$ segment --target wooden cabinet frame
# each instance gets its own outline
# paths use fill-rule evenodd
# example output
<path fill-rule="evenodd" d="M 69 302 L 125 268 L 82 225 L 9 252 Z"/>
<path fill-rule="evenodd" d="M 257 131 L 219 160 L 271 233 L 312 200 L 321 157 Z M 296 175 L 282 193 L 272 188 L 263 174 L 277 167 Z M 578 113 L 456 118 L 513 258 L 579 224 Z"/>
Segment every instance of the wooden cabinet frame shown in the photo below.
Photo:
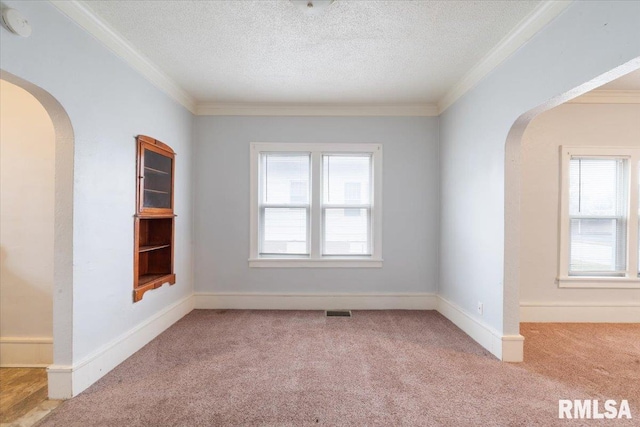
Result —
<path fill-rule="evenodd" d="M 174 204 L 175 153 L 168 145 L 147 136 L 141 135 L 137 137 L 136 214 L 134 218 L 134 283 L 133 298 L 134 302 L 140 301 L 145 293 L 149 290 L 161 287 L 164 283 L 175 284 L 174 261 L 175 224 Z M 163 163 L 162 167 L 149 166 L 147 157 L 151 153 Z M 149 188 L 159 183 L 163 188 L 159 189 Z"/>

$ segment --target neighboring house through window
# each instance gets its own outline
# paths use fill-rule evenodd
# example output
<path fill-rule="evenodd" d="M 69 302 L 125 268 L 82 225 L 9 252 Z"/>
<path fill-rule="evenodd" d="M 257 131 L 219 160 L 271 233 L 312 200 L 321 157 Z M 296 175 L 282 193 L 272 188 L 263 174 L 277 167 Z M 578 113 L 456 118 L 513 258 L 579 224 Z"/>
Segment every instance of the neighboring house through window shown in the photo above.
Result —
<path fill-rule="evenodd" d="M 251 242 L 250 265 L 254 267 L 285 266 L 302 267 L 306 266 L 381 267 L 382 235 L 381 231 L 382 193 L 381 183 L 382 149 L 381 144 L 304 144 L 252 143 L 251 149 Z"/>

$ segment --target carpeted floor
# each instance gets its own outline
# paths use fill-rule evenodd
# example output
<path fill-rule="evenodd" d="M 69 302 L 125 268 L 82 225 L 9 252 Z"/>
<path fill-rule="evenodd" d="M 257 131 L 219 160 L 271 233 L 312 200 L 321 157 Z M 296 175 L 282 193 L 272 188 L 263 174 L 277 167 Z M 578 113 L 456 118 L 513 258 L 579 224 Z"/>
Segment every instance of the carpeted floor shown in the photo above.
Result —
<path fill-rule="evenodd" d="M 639 418 L 636 425 L 640 425 L 640 324 L 600 324 L 522 323 L 521 334 L 526 337 L 524 369 L 532 373 L 536 373 L 581 391 L 581 395 L 572 395 L 571 399 L 592 399 L 596 396 L 618 400 L 625 399 L 629 400 L 633 413 Z"/>
<path fill-rule="evenodd" d="M 636 425 L 640 414 L 638 380 L 640 369 L 640 325 L 612 325 L 611 329 L 595 328 L 595 334 L 575 326 L 523 324 L 523 332 L 527 339 L 526 364 L 501 363 L 438 313 L 429 311 L 355 311 L 353 318 L 327 318 L 319 311 L 215 311 L 195 310 L 79 396 L 64 403 L 38 426 L 252 426 L 340 426 L 344 425 L 415 426 L 471 426 Z M 558 399 L 583 399 L 632 399 L 633 420 L 558 420 Z M 615 334 L 615 338 L 594 338 L 597 333 Z"/>

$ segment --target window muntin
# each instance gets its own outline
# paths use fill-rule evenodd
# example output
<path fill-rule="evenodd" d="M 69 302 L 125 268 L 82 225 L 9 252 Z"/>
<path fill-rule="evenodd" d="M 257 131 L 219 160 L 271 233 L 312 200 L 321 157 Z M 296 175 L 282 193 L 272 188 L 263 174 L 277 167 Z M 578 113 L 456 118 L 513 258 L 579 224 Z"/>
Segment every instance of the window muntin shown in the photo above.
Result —
<path fill-rule="evenodd" d="M 640 288 L 640 160 L 640 149 L 628 147 L 621 148 L 569 147 L 561 147 L 562 167 L 562 186 L 560 228 L 560 253 L 558 283 L 560 287 L 589 288 Z"/>
<path fill-rule="evenodd" d="M 351 267 L 382 267 L 381 255 L 382 239 L 381 231 L 382 179 L 382 146 L 378 144 L 329 144 L 251 143 L 251 209 L 250 252 L 249 265 L 253 267 Z"/>

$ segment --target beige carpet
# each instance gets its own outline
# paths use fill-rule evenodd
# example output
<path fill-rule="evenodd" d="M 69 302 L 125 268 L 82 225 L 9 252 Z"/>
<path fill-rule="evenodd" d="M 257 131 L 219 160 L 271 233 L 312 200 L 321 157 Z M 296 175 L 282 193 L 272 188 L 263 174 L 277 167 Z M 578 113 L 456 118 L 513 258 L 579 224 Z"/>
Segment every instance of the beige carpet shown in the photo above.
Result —
<path fill-rule="evenodd" d="M 640 325 L 593 330 L 550 325 L 524 325 L 523 332 L 529 338 L 526 364 L 502 364 L 437 312 L 401 311 L 355 311 L 353 318 L 326 318 L 318 311 L 196 311 L 192 312 L 83 393 L 62 405 L 39 425 L 44 426 L 216 426 L 220 425 L 323 426 L 516 426 L 639 425 L 640 408 L 636 402 L 631 408 L 637 419 L 620 421 L 558 420 L 558 399 L 628 398 L 638 402 L 638 362 L 640 349 L 628 345 L 640 335 Z M 593 339 L 598 334 L 615 334 L 617 338 Z M 595 360 L 586 354 L 596 348 Z M 591 340 L 591 345 L 580 345 L 580 340 Z M 536 342 L 546 348 L 530 349 Z"/>
<path fill-rule="evenodd" d="M 598 324 L 522 323 L 521 332 L 526 338 L 524 367 L 528 370 L 581 391 L 581 395 L 571 396 L 572 399 L 593 399 L 598 397 L 617 400 L 628 399 L 640 426 L 640 324 Z"/>

